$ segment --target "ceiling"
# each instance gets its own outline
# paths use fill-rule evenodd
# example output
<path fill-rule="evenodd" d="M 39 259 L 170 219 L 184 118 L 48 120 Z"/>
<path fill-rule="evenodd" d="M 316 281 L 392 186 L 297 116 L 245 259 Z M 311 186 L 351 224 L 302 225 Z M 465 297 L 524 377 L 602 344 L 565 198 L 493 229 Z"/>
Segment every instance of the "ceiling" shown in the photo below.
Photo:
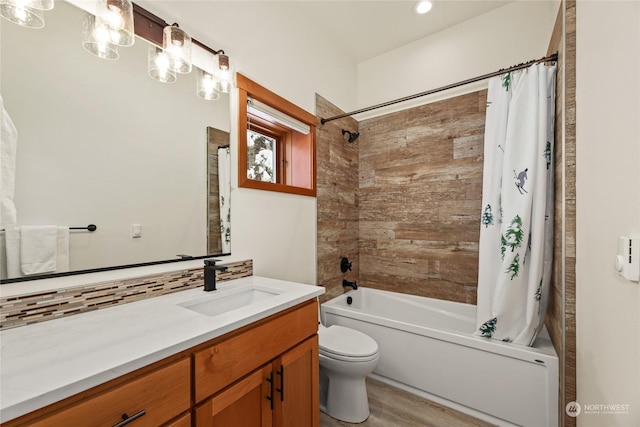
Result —
<path fill-rule="evenodd" d="M 311 23 L 317 31 L 323 34 L 356 63 L 362 62 L 495 9 L 516 0 L 436 0 L 433 8 L 427 15 L 419 15 L 414 12 L 415 0 L 290 0 L 286 1 L 266 0 L 236 0 L 232 1 L 210 0 L 139 0 L 140 5 L 167 19 L 178 19 L 182 22 L 190 22 L 197 39 L 207 42 L 206 29 L 212 25 L 209 17 L 250 10 L 252 3 L 273 3 L 274 9 L 285 13 L 289 17 Z M 232 25 L 231 23 L 218 21 L 216 25 Z"/>
<path fill-rule="evenodd" d="M 328 36 L 335 37 L 341 47 L 358 63 L 365 61 L 381 54 L 430 35 L 490 11 L 513 1 L 475 0 L 436 0 L 433 9 L 425 15 L 419 15 L 414 12 L 415 1 L 396 0 L 392 1 L 372 1 L 368 0 L 344 1 L 302 1 L 295 2 L 311 18 L 313 23 Z"/>

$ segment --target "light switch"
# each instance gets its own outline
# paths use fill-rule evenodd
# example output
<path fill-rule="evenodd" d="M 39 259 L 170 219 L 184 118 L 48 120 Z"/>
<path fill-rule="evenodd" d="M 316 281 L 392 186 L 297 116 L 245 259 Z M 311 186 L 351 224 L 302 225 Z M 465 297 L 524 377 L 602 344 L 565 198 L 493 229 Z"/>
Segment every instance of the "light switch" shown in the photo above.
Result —
<path fill-rule="evenodd" d="M 134 238 L 139 238 L 142 236 L 141 231 L 141 224 L 132 224 L 131 227 L 131 237 Z"/>
<path fill-rule="evenodd" d="M 614 267 L 620 276 L 628 280 L 637 282 L 640 281 L 640 237 L 621 236 L 618 240 L 618 253 L 614 261 Z"/>

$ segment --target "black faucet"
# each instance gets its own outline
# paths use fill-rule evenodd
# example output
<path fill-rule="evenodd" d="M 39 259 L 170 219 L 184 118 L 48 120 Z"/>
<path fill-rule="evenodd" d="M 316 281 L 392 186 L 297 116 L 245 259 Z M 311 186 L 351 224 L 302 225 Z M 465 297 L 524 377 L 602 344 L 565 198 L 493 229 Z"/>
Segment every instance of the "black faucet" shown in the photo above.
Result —
<path fill-rule="evenodd" d="M 355 291 L 357 288 L 357 283 L 356 281 L 350 282 L 345 279 L 344 281 L 343 279 L 342 286 L 345 287 L 352 287 Z"/>
<path fill-rule="evenodd" d="M 221 260 L 213 259 L 204 259 L 204 291 L 216 291 L 216 270 L 225 271 L 229 268 L 227 266 L 217 265 L 215 263 Z"/>

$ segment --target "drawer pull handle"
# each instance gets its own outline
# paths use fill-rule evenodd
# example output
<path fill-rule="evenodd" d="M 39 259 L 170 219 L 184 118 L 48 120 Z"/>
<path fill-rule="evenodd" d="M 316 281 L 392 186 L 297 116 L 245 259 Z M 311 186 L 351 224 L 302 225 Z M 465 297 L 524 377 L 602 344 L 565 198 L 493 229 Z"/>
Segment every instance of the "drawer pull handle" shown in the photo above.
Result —
<path fill-rule="evenodd" d="M 280 399 L 282 403 L 284 400 L 284 367 L 285 366 L 281 365 L 279 371 L 278 369 L 277 373 L 280 377 L 280 388 L 276 389 L 280 394 L 281 399 Z"/>
<path fill-rule="evenodd" d="M 269 378 L 265 379 L 270 383 L 270 395 L 266 397 L 270 402 L 270 409 L 273 410 L 274 408 L 274 398 L 273 400 L 274 391 L 273 372 L 274 371 L 270 372 Z"/>
<path fill-rule="evenodd" d="M 122 427 L 126 425 L 131 422 L 132 422 L 146 414 L 146 410 L 143 409 L 137 413 L 132 416 L 129 417 L 126 413 L 122 415 L 122 421 L 114 425 L 113 427 Z"/>

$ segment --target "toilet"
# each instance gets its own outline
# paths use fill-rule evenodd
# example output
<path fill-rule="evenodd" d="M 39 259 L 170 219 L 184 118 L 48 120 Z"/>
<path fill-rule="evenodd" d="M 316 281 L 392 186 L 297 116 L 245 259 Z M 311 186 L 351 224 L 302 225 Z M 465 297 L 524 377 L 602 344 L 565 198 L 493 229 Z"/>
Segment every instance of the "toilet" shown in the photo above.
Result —
<path fill-rule="evenodd" d="M 319 329 L 320 389 L 320 409 L 332 417 L 342 421 L 353 423 L 361 423 L 369 417 L 369 409 L 365 379 L 376 368 L 379 359 L 378 346 L 375 340 L 360 331 L 336 325 L 326 327 L 320 324 Z"/>

